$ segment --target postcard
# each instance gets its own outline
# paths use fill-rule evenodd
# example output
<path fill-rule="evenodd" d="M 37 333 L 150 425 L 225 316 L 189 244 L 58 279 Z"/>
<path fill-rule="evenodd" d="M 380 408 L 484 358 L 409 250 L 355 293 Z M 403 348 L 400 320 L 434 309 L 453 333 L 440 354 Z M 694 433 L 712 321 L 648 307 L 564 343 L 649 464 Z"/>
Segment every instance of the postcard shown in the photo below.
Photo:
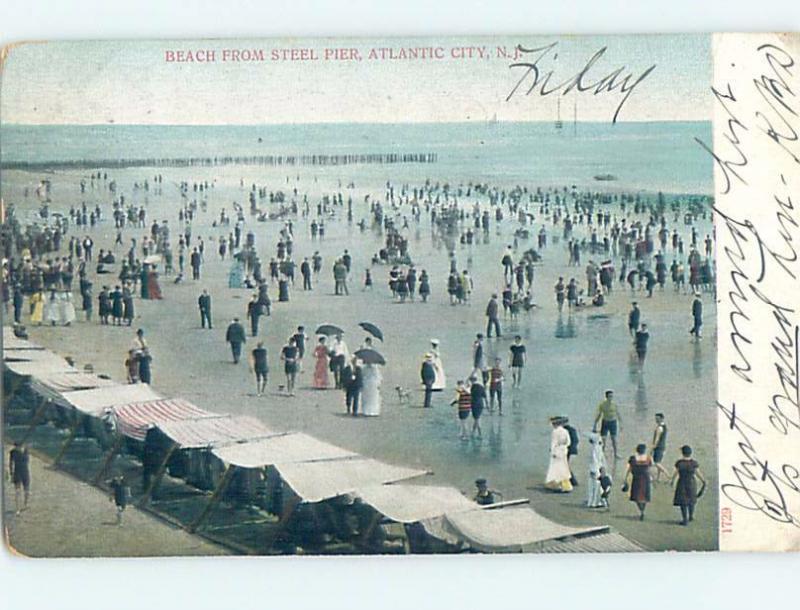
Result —
<path fill-rule="evenodd" d="M 419 554 L 707 551 L 787 551 L 800 549 L 800 392 L 798 388 L 798 186 L 800 182 L 800 37 L 795 33 L 657 35 L 25 42 L 3 48 L 0 88 L 0 176 L 3 330 L 2 426 L 4 538 L 9 550 L 24 557 Z"/>

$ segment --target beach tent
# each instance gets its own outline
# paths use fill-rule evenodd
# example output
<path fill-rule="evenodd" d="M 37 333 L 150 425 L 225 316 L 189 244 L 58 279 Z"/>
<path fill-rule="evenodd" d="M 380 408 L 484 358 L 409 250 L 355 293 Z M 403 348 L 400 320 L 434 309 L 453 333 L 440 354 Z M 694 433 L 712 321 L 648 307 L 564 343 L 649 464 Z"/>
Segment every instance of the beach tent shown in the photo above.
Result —
<path fill-rule="evenodd" d="M 240 443 L 252 439 L 264 438 L 276 434 L 253 417 L 224 414 L 198 418 L 158 421 L 150 435 L 157 433 L 155 437 L 145 436 L 145 447 L 149 447 L 156 456 L 147 456 L 157 461 L 150 484 L 139 503 L 148 502 L 152 492 L 159 484 L 168 468 L 171 475 L 179 477 L 202 489 L 214 488 L 213 475 L 213 464 L 209 464 L 210 452 L 205 450 L 220 444 Z"/>
<path fill-rule="evenodd" d="M 78 373 L 77 369 L 73 368 L 62 358 L 48 351 L 29 351 L 24 353 L 35 353 L 40 355 L 36 360 L 26 361 L 4 362 L 3 368 L 16 376 L 11 378 L 4 389 L 4 405 L 7 399 L 15 394 L 24 383 L 32 377 L 68 373 Z M 29 426 L 21 440 L 24 442 L 36 428 L 39 422 L 45 414 L 49 402 L 47 396 L 39 396 L 37 401 L 31 402 L 32 414 L 29 420 Z"/>
<path fill-rule="evenodd" d="M 447 514 L 475 510 L 478 505 L 464 496 L 460 491 L 452 487 L 398 484 L 396 485 L 375 485 L 354 490 L 354 494 L 381 514 L 395 522 L 402 523 L 413 523 Z"/>
<path fill-rule="evenodd" d="M 284 527 L 299 504 L 305 502 L 312 503 L 335 497 L 362 487 L 394 482 L 426 474 L 425 471 L 393 466 L 375 460 L 364 458 L 353 452 L 319 440 L 303 433 L 287 433 L 249 442 L 213 448 L 213 454 L 228 465 L 206 508 L 190 527 L 190 531 L 194 531 L 201 526 L 222 496 L 237 469 L 263 469 L 269 466 L 272 474 L 294 493 L 288 504 L 282 507 L 278 531 Z"/>
<path fill-rule="evenodd" d="M 45 418 L 60 428 L 70 428 L 71 432 L 70 437 L 59 456 L 60 457 L 72 441 L 81 425 L 85 423 L 87 427 L 87 434 L 91 434 L 91 427 L 80 412 L 76 411 L 63 396 L 65 392 L 92 389 L 102 387 L 110 387 L 116 385 L 112 380 L 102 378 L 96 375 L 74 371 L 31 375 L 30 380 L 30 388 L 39 397 L 49 401 Z"/>
<path fill-rule="evenodd" d="M 168 399 L 160 398 L 155 400 L 118 405 L 111 408 L 117 435 L 113 446 L 106 456 L 104 464 L 93 480 L 95 484 L 100 481 L 117 453 L 121 450 L 125 438 L 145 444 L 143 463 L 145 468 L 149 468 L 147 445 L 145 441 L 148 434 L 148 429 L 160 423 L 165 422 L 218 416 L 218 414 L 207 411 L 183 399 Z M 153 488 L 152 483 L 145 491 L 145 498 L 149 498 Z M 163 471 L 166 464 L 166 460 L 157 468 L 153 472 Z"/>
<path fill-rule="evenodd" d="M 448 514 L 421 522 L 426 531 L 431 535 L 454 546 L 465 545 L 474 550 L 484 552 L 519 552 L 537 550 L 546 543 L 558 540 L 609 532 L 609 527 L 578 528 L 561 525 L 542 516 L 532 509 L 525 507 L 516 507 L 491 510 L 478 509 Z"/>
<path fill-rule="evenodd" d="M 156 392 L 148 384 L 116 384 L 97 388 L 65 392 L 61 395 L 65 401 L 76 409 L 87 415 L 101 417 L 106 409 L 127 404 L 162 399 L 161 395 Z"/>

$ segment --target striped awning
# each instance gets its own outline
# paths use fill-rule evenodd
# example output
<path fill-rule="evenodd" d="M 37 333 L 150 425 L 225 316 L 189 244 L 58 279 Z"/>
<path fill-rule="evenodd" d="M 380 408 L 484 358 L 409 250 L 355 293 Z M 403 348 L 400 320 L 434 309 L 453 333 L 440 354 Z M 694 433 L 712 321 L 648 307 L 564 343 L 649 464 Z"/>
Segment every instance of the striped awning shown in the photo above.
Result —
<path fill-rule="evenodd" d="M 144 441 L 148 428 L 163 422 L 175 421 L 208 417 L 217 417 L 218 414 L 207 411 L 183 399 L 162 399 L 146 402 L 134 403 L 113 407 L 118 432 L 130 438 Z"/>

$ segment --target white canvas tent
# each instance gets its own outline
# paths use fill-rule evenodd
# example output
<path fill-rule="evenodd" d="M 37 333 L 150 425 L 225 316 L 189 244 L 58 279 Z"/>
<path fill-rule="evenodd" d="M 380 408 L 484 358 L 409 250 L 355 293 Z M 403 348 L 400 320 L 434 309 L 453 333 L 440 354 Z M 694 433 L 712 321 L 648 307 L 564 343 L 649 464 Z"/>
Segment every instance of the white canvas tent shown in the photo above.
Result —
<path fill-rule="evenodd" d="M 325 442 L 303 433 L 285 433 L 258 440 L 218 447 L 212 451 L 221 461 L 243 468 L 258 468 L 276 464 L 303 461 L 326 460 L 355 457 L 356 453 Z"/>
<path fill-rule="evenodd" d="M 284 482 L 305 502 L 318 502 L 352 492 L 358 489 L 380 484 L 386 484 L 408 479 L 426 474 L 427 471 L 389 465 L 373 459 L 359 457 L 357 458 L 309 462 L 279 463 L 274 466 Z"/>
<path fill-rule="evenodd" d="M 146 384 L 118 384 L 109 386 L 86 390 L 64 392 L 63 397 L 71 406 L 88 415 L 99 417 L 103 415 L 105 409 L 130 403 L 161 399 L 163 397 Z"/>
<path fill-rule="evenodd" d="M 157 423 L 156 427 L 175 443 L 184 449 L 202 448 L 209 447 L 224 443 L 236 443 L 252 439 L 267 437 L 276 434 L 265 426 L 258 420 L 249 416 L 236 416 L 225 414 L 214 417 L 206 417 L 199 419 L 189 419 L 173 421 L 162 421 Z"/>
<path fill-rule="evenodd" d="M 394 521 L 401 523 L 412 523 L 444 515 L 446 513 L 454 513 L 475 510 L 477 507 L 476 503 L 468 499 L 459 491 L 453 487 L 398 484 L 396 485 L 377 485 L 357 489 L 354 494 L 383 515 Z"/>

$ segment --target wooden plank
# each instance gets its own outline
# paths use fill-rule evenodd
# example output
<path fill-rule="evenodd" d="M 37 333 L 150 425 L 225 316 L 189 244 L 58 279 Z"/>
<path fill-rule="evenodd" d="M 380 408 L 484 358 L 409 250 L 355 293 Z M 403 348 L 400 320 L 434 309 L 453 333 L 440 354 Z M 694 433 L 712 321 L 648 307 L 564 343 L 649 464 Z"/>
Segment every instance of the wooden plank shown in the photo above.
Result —
<path fill-rule="evenodd" d="M 229 483 L 232 477 L 236 467 L 230 464 L 226 469 L 220 482 L 214 491 L 207 504 L 196 520 L 188 526 L 187 531 L 194 533 L 200 528 L 210 515 L 218 502 L 220 501 L 222 494 Z"/>
<path fill-rule="evenodd" d="M 297 508 L 301 503 L 301 498 L 298 496 L 293 494 L 290 499 L 289 503 L 283 511 L 277 524 L 273 532 L 268 535 L 266 543 L 266 548 L 271 549 L 279 536 L 284 532 L 289 521 Z"/>
<path fill-rule="evenodd" d="M 55 457 L 53 461 L 52 466 L 57 466 L 60 461 L 77 436 L 77 433 L 80 427 L 80 420 L 76 420 L 71 426 L 70 433 L 62 445 L 58 453 Z"/>
<path fill-rule="evenodd" d="M 22 438 L 20 442 L 25 443 L 35 430 L 38 425 L 39 421 L 43 415 L 49 399 L 42 397 L 32 417 L 28 428 Z"/>
<path fill-rule="evenodd" d="M 118 435 L 117 439 L 107 455 L 101 468 L 92 481 L 93 485 L 98 485 L 110 466 L 115 456 L 121 448 L 124 439 L 122 435 Z"/>
<path fill-rule="evenodd" d="M 166 471 L 168 462 L 171 457 L 180 446 L 176 443 L 172 442 L 169 448 L 153 476 L 150 477 L 150 481 L 148 486 L 144 491 L 142 496 L 137 503 L 137 506 L 141 507 L 148 503 L 152 494 L 160 483 Z"/>

